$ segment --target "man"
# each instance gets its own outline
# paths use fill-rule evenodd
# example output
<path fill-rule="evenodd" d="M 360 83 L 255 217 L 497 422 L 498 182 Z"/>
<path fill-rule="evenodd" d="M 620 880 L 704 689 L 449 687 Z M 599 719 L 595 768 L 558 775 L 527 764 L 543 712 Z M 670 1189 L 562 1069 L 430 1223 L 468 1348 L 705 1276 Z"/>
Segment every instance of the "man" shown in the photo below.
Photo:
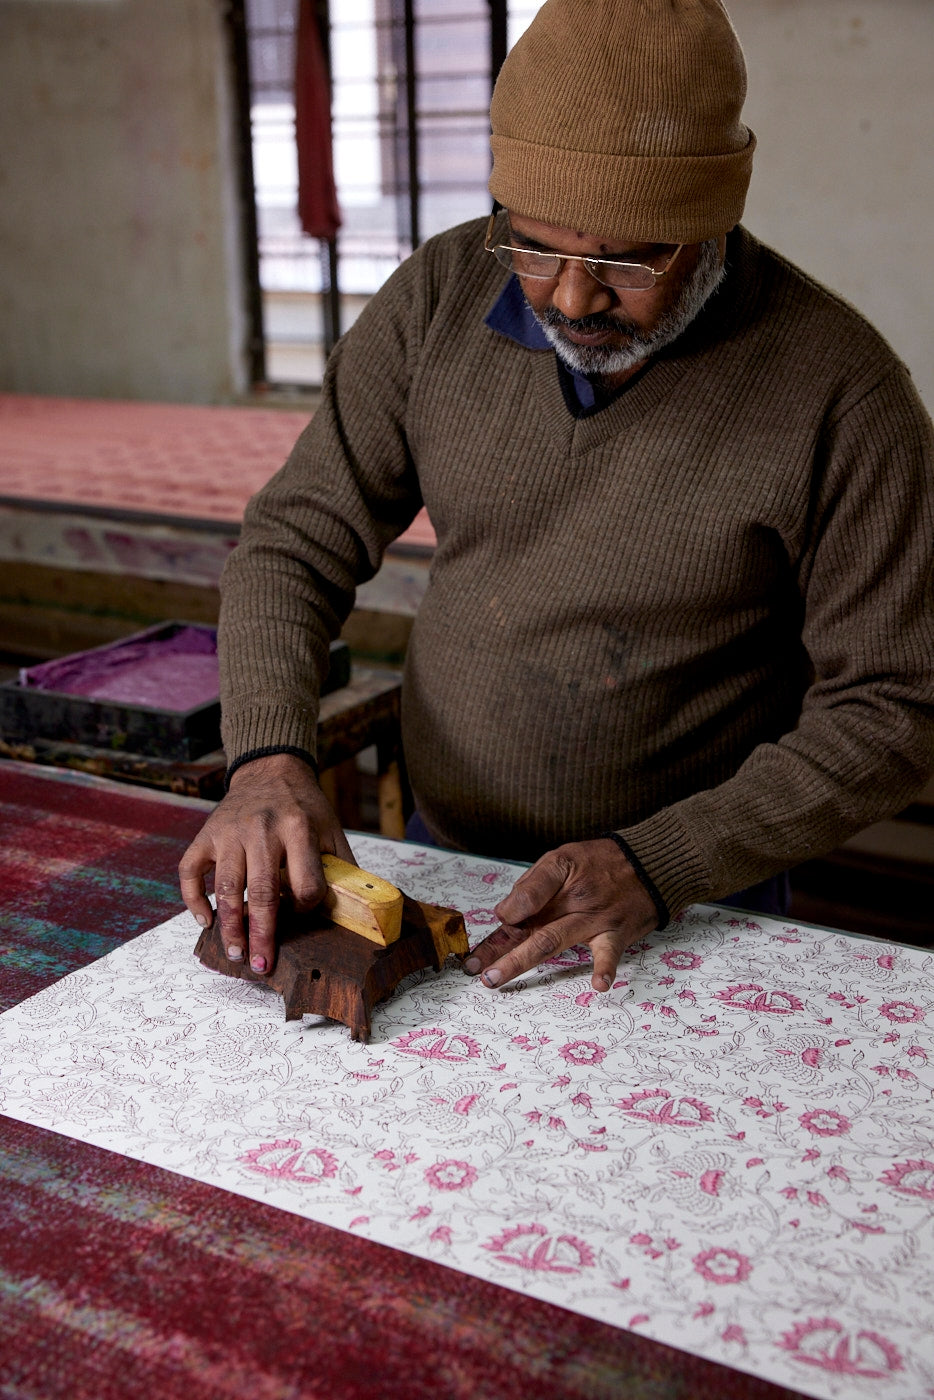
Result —
<path fill-rule="evenodd" d="M 466 966 L 500 987 L 562 947 L 589 942 L 596 991 L 610 987 L 621 950 L 692 901 L 730 897 L 771 909 L 782 873 L 902 806 L 934 766 L 932 429 L 903 366 L 859 315 L 760 244 L 739 226 L 755 140 L 739 118 L 746 85 L 741 50 L 719 0 L 548 0 L 503 66 L 492 104 L 495 218 L 433 238 L 394 274 L 333 354 L 320 408 L 282 471 L 249 505 L 242 541 L 225 571 L 221 628 L 225 748 L 231 761 L 229 792 L 180 865 L 186 903 L 203 924 L 211 918 L 203 880 L 213 865 L 222 931 L 231 959 L 246 957 L 241 899 L 249 881 L 251 966 L 270 970 L 282 864 L 298 902 L 311 906 L 323 892 L 318 850 L 350 853 L 313 773 L 317 684 L 355 590 L 424 501 L 439 535 L 429 588 L 412 633 L 403 698 L 404 746 L 420 819 L 440 844 L 536 862 L 497 909 L 503 923 Z"/>

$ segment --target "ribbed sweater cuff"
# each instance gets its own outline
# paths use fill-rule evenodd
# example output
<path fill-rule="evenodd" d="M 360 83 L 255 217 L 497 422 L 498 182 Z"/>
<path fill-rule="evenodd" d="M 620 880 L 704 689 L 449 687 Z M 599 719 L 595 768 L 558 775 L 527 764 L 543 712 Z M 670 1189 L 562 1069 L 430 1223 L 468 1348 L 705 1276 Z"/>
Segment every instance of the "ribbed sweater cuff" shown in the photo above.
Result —
<path fill-rule="evenodd" d="M 317 708 L 285 701 L 284 703 L 233 711 L 222 709 L 222 740 L 230 771 L 248 754 L 256 755 L 258 751 L 298 752 L 315 762 L 317 757 Z"/>
<path fill-rule="evenodd" d="M 706 862 L 682 822 L 669 807 L 632 827 L 621 829 L 617 835 L 630 850 L 672 917 L 688 905 L 708 898 L 710 875 Z"/>
<path fill-rule="evenodd" d="M 241 755 L 228 767 L 225 777 L 225 792 L 229 790 L 232 777 L 243 766 L 255 760 L 282 754 L 298 757 L 310 766 L 318 778 L 319 772 L 317 761 L 306 751 L 292 746 L 273 746 L 250 751 Z"/>
<path fill-rule="evenodd" d="M 663 930 L 667 925 L 670 919 L 670 913 L 659 891 L 649 876 L 641 862 L 632 849 L 619 832 L 611 831 L 605 833 L 606 838 L 611 840 L 621 849 L 655 906 L 658 917 L 657 930 Z"/>

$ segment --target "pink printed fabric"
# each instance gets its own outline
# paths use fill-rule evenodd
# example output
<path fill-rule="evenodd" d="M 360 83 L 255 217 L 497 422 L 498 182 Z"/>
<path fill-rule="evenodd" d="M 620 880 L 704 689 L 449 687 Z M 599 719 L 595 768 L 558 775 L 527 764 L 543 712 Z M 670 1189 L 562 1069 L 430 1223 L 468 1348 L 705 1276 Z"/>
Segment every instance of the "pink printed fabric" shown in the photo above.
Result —
<path fill-rule="evenodd" d="M 934 953 L 700 906 L 625 956 L 608 995 L 591 992 L 586 950 L 571 949 L 506 992 L 490 993 L 454 966 L 417 975 L 375 1013 L 369 1046 L 331 1022 L 285 1023 L 279 998 L 261 988 L 209 973 L 191 956 L 197 931 L 189 915 L 179 916 L 0 1016 L 0 1111 L 462 1270 L 818 1397 L 914 1400 L 934 1393 L 934 1099 Z M 462 908 L 474 943 L 491 930 L 493 906 L 515 879 L 516 867 L 370 837 L 356 837 L 357 860 L 418 897 Z"/>

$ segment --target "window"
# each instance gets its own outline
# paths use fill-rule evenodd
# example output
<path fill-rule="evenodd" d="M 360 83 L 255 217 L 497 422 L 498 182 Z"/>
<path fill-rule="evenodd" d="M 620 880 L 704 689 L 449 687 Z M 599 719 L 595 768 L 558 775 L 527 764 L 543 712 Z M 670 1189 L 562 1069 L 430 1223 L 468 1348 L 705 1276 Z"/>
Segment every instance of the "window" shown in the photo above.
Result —
<path fill-rule="evenodd" d="M 244 0 L 249 76 L 249 107 L 267 383 L 306 386 L 320 383 L 326 354 L 336 335 L 347 329 L 369 297 L 417 243 L 448 226 L 487 213 L 489 164 L 488 113 L 491 79 L 506 48 L 506 35 L 513 42 L 538 8 L 537 0 L 507 6 L 507 0 L 330 0 L 317 0 L 317 16 L 329 53 L 332 95 L 333 162 L 342 224 L 332 245 L 303 233 L 298 219 L 294 91 L 298 0 Z"/>

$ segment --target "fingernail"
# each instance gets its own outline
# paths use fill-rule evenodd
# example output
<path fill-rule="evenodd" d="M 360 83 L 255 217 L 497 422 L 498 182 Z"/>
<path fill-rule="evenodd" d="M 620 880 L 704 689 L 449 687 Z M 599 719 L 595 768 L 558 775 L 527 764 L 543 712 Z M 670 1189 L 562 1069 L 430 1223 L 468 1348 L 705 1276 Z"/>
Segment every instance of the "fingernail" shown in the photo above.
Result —
<path fill-rule="evenodd" d="M 239 947 L 235 945 L 230 945 L 227 949 L 227 956 L 230 961 L 238 961 L 242 960 L 243 954 L 243 950 Z"/>
<path fill-rule="evenodd" d="M 202 928 L 206 928 L 211 921 L 203 914 L 195 914 L 196 921 Z"/>
<path fill-rule="evenodd" d="M 265 972 L 266 968 L 266 960 L 263 956 L 257 955 L 251 959 L 251 967 L 255 972 L 260 973 Z"/>
<path fill-rule="evenodd" d="M 479 958 L 475 957 L 469 957 L 463 964 L 464 971 L 470 974 L 476 974 L 480 969 L 481 964 Z"/>
<path fill-rule="evenodd" d="M 603 975 L 598 975 L 593 979 L 595 983 L 600 984 L 600 985 L 594 989 L 606 991 L 609 990 L 610 984 L 610 979 Z"/>
<path fill-rule="evenodd" d="M 488 987 L 495 987 L 499 985 L 502 980 L 502 975 L 501 971 L 495 968 L 491 968 L 483 973 L 481 979 Z"/>

